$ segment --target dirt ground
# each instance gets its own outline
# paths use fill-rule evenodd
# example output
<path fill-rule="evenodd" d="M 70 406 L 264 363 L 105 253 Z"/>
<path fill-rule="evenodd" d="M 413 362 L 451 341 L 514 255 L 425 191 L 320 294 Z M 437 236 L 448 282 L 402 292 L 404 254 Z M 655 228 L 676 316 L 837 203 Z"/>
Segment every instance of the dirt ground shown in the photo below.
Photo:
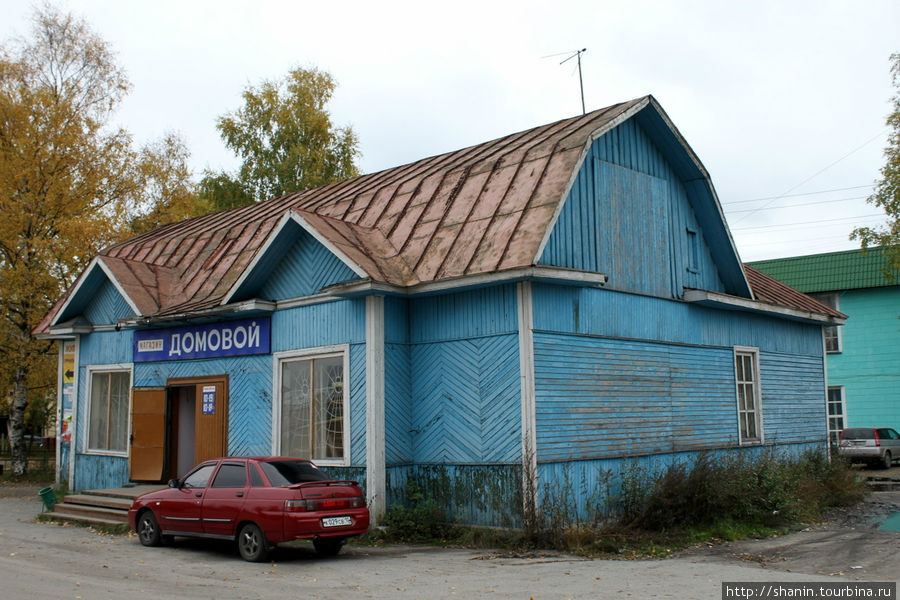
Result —
<path fill-rule="evenodd" d="M 135 536 L 103 535 L 92 529 L 35 522 L 41 507 L 37 486 L 0 486 L 0 578 L 3 598 L 154 599 L 165 597 L 230 599 L 263 597 L 447 599 L 456 598 L 588 599 L 603 598 L 720 598 L 722 582 L 896 581 L 900 572 L 900 533 L 874 529 L 887 515 L 900 511 L 900 492 L 876 492 L 856 507 L 833 512 L 826 521 L 786 536 L 691 548 L 661 560 L 597 560 L 551 552 L 515 553 L 400 545 L 377 547 L 350 545 L 337 558 L 319 559 L 307 543 L 277 549 L 269 563 L 251 564 L 238 559 L 230 545 L 182 539 L 173 547 L 143 548 Z"/>
<path fill-rule="evenodd" d="M 900 491 L 870 493 L 864 501 L 854 507 L 835 509 L 820 523 L 812 524 L 801 531 L 787 535 L 763 539 L 746 540 L 718 545 L 705 545 L 678 553 L 676 557 L 713 562 L 736 562 L 755 563 L 761 568 L 773 571 L 811 573 L 845 578 L 853 580 L 884 581 L 896 581 L 900 576 L 900 532 L 877 530 L 878 526 L 889 516 L 900 511 Z"/>

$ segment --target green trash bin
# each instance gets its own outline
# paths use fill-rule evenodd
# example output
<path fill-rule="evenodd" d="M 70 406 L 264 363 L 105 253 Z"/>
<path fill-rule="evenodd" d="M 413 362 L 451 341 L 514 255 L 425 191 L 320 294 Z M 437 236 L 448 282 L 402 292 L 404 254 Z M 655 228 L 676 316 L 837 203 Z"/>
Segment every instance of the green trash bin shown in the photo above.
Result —
<path fill-rule="evenodd" d="M 39 490 L 39 495 L 41 498 L 46 511 L 52 511 L 56 502 L 56 499 L 54 491 L 51 487 L 47 487 Z"/>

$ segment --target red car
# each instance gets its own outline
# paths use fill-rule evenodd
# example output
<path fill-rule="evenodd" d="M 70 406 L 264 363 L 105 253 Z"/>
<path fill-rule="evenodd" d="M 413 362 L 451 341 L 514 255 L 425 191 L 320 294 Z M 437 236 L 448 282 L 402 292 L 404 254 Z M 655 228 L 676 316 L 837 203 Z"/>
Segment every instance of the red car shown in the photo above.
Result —
<path fill-rule="evenodd" d="M 362 491 L 356 482 L 331 480 L 309 460 L 281 457 L 229 457 L 202 462 L 182 479 L 169 481 L 169 488 L 143 494 L 135 499 L 129 511 L 129 523 L 144 546 L 155 546 L 170 542 L 174 536 L 183 536 L 235 540 L 241 557 L 252 562 L 264 561 L 275 544 L 297 539 L 311 539 L 318 554 L 328 557 L 337 554 L 348 538 L 366 532 L 369 525 L 369 513 Z"/>

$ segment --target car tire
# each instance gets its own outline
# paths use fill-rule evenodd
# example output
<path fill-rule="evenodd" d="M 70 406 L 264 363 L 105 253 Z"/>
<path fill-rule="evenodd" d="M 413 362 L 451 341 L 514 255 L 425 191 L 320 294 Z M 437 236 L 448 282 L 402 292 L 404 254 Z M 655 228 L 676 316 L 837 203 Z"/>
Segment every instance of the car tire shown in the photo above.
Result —
<path fill-rule="evenodd" d="M 157 521 L 151 510 L 145 510 L 138 516 L 137 523 L 137 531 L 139 539 L 142 545 L 150 547 L 162 545 L 162 535 Z"/>
<path fill-rule="evenodd" d="M 337 555 L 346 542 L 346 538 L 336 537 L 331 537 L 329 538 L 314 538 L 313 543 L 314 547 L 318 555 L 322 557 L 329 557 Z"/>
<path fill-rule="evenodd" d="M 265 561 L 269 553 L 269 548 L 263 532 L 255 523 L 247 523 L 241 527 L 237 537 L 237 546 L 240 556 L 245 560 L 251 562 L 261 562 Z"/>
<path fill-rule="evenodd" d="M 883 459 L 882 463 L 880 466 L 884 469 L 889 469 L 892 467 L 893 461 L 891 453 L 889 450 L 886 450 Z"/>

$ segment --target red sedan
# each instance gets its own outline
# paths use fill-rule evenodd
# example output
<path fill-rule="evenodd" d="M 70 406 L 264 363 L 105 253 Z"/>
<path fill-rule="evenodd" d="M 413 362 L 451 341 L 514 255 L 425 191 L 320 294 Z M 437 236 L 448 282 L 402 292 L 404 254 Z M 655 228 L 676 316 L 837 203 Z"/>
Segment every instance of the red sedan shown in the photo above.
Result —
<path fill-rule="evenodd" d="M 311 539 L 318 554 L 326 556 L 336 555 L 348 538 L 366 532 L 369 525 L 369 513 L 361 490 L 357 482 L 329 480 L 326 475 L 308 460 L 280 457 L 230 457 L 207 461 L 197 466 L 182 479 L 169 481 L 169 488 L 144 494 L 135 499 L 129 511 L 129 523 L 144 546 L 155 546 L 170 542 L 174 536 L 184 536 L 236 540 L 239 553 L 246 560 L 255 562 L 264 561 L 275 544 L 297 539 Z"/>

